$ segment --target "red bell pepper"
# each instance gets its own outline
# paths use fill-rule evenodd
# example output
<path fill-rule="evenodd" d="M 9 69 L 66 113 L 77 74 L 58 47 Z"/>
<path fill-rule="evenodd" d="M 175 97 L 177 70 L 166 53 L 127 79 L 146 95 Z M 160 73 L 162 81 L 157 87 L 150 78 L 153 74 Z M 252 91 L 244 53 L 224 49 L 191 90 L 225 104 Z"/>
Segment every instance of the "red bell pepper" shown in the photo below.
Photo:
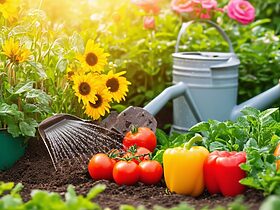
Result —
<path fill-rule="evenodd" d="M 242 163 L 246 162 L 246 152 L 238 152 L 234 151 L 230 152 L 226 151 L 215 151 L 210 153 L 208 157 L 204 163 L 204 178 L 205 184 L 208 190 L 212 194 L 221 193 L 225 196 L 234 196 L 243 193 L 245 190 L 245 186 L 240 184 L 239 182 L 241 179 L 246 177 L 246 173 L 238 166 Z"/>

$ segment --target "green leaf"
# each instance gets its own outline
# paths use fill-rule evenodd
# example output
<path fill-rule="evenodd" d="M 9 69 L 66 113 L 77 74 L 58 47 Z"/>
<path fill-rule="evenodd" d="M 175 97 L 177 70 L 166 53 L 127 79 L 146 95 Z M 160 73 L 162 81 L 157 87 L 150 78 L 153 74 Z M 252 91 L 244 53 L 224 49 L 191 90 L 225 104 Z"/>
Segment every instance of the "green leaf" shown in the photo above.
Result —
<path fill-rule="evenodd" d="M 30 120 L 29 122 L 23 121 L 19 123 L 19 127 L 21 132 L 23 136 L 27 136 L 34 137 L 36 133 L 37 122 L 35 125 L 35 122 L 37 121 L 33 120 L 32 121 Z"/>
<path fill-rule="evenodd" d="M 123 111 L 128 107 L 121 104 L 114 104 L 113 106 L 112 104 L 112 109 L 116 110 L 118 113 L 122 112 Z"/>
<path fill-rule="evenodd" d="M 163 145 L 161 146 L 166 145 L 167 145 L 169 144 L 169 140 L 167 135 L 164 131 L 160 129 L 156 129 L 156 136 L 158 144 L 159 145 Z"/>
<path fill-rule="evenodd" d="M 211 142 L 209 148 L 210 152 L 217 150 L 222 151 L 227 151 L 229 150 L 226 145 L 220 142 L 214 141 L 216 142 Z"/>
<path fill-rule="evenodd" d="M 255 117 L 258 117 L 260 112 L 260 111 L 255 108 L 251 107 L 246 107 L 240 111 L 245 115 L 251 115 Z"/>
<path fill-rule="evenodd" d="M 240 183 L 246 186 L 251 187 L 257 189 L 262 189 L 262 188 L 259 184 L 259 183 L 255 178 L 251 177 L 247 177 L 239 181 Z"/>
<path fill-rule="evenodd" d="M 14 195 L 18 195 L 19 192 L 22 191 L 23 187 L 24 187 L 22 183 L 17 183 L 17 184 L 11 191 L 11 195 L 16 196 Z"/>
<path fill-rule="evenodd" d="M 20 93 L 31 91 L 29 90 L 33 89 L 33 85 L 34 83 L 35 82 L 31 81 L 29 82 L 28 82 L 24 84 L 20 84 L 15 87 L 15 91 L 14 94 L 22 94 Z"/>
<path fill-rule="evenodd" d="M 166 150 L 160 150 L 156 151 L 156 153 L 153 157 L 152 159 L 157 161 L 161 163 L 162 165 L 163 161 L 163 155 L 165 151 Z"/>
<path fill-rule="evenodd" d="M 57 69 L 61 72 L 65 72 L 66 69 L 68 64 L 68 60 L 64 58 L 61 58 L 57 63 L 55 68 Z"/>
<path fill-rule="evenodd" d="M 67 188 L 67 193 L 66 191 L 65 198 L 66 202 L 71 203 L 76 202 L 77 200 L 77 195 L 76 193 L 73 185 L 69 185 Z"/>
<path fill-rule="evenodd" d="M 268 109 L 260 113 L 259 118 L 260 116 L 261 121 L 263 121 L 268 117 L 272 115 L 270 114 L 272 114 L 278 110 L 278 108 L 270 108 L 272 109 Z"/>
<path fill-rule="evenodd" d="M 261 205 L 259 210 L 276 210 L 280 209 L 280 197 L 275 195 L 270 195 L 272 196 L 268 196 Z"/>
<path fill-rule="evenodd" d="M 7 130 L 13 137 L 17 137 L 20 136 L 21 132 L 19 126 L 14 122 L 10 123 L 8 123 L 8 127 Z"/>
<path fill-rule="evenodd" d="M 189 131 L 195 132 L 199 132 L 208 131 L 210 127 L 209 122 L 200 122 L 196 124 L 189 129 Z"/>
<path fill-rule="evenodd" d="M 90 200 L 94 198 L 99 194 L 103 192 L 106 188 L 106 185 L 102 184 L 98 184 L 92 188 L 88 193 L 86 197 L 89 201 Z"/>
<path fill-rule="evenodd" d="M 14 188 L 14 183 L 13 182 L 9 182 L 5 183 L 4 182 L 0 182 L 0 195 L 4 194 L 3 193 L 3 192 L 12 190 L 13 186 Z"/>

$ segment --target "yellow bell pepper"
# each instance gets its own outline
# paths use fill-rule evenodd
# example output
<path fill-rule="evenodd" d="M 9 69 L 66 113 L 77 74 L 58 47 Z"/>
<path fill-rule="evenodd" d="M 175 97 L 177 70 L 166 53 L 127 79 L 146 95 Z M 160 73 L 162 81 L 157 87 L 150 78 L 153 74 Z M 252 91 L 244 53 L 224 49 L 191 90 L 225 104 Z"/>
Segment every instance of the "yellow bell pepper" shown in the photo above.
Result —
<path fill-rule="evenodd" d="M 169 190 L 178 194 L 189 195 L 194 196 L 198 196 L 202 193 L 204 188 L 203 171 L 203 165 L 205 160 L 208 156 L 209 152 L 205 147 L 199 146 L 191 146 L 198 141 L 202 141 L 202 135 L 197 134 L 192 138 L 182 147 L 170 148 L 165 151 L 163 155 L 163 160 L 164 176 L 166 184 Z"/>

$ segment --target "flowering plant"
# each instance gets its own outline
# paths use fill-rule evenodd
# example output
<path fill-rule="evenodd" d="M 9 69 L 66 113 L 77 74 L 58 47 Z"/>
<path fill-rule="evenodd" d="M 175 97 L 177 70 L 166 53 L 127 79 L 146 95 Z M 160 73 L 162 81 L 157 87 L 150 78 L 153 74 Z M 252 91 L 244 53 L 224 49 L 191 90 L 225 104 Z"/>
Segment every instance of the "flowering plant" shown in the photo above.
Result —
<path fill-rule="evenodd" d="M 14 38 L 10 37 L 2 44 L 0 76 L 0 128 L 7 128 L 8 132 L 12 134 L 15 138 L 20 135 L 29 137 L 34 136 L 36 132 L 37 122 L 41 120 L 45 114 L 49 112 L 49 107 L 50 97 L 42 90 L 36 87 L 37 85 L 35 81 L 31 80 L 28 76 L 29 69 L 27 64 L 31 58 L 31 52 L 22 44 Z"/>
<path fill-rule="evenodd" d="M 125 71 L 114 73 L 115 67 L 113 63 L 110 63 L 108 69 L 107 74 L 105 67 L 107 64 L 107 58 L 109 54 L 104 52 L 104 49 L 100 48 L 99 44 L 94 43 L 90 38 L 87 42 L 84 52 L 80 53 L 77 53 L 77 58 L 78 62 L 77 65 L 69 70 L 70 78 L 73 82 L 73 88 L 77 97 L 79 102 L 82 101 L 84 110 L 85 108 L 85 113 L 94 120 L 98 120 L 102 116 L 104 116 L 106 112 L 110 112 L 110 104 L 114 101 L 118 103 L 124 99 L 128 91 L 128 87 L 131 83 L 122 76 L 126 73 Z"/>
<path fill-rule="evenodd" d="M 171 8 L 176 12 L 182 15 L 190 18 L 194 18 L 211 19 L 216 12 L 227 13 L 228 17 L 232 19 L 237 21 L 242 24 L 248 24 L 255 20 L 255 8 L 251 5 L 249 1 L 245 0 L 230 0 L 228 4 L 223 7 L 219 7 L 216 0 L 172 0 L 171 4 Z"/>
<path fill-rule="evenodd" d="M 0 10 L 1 16 L 0 20 L 2 23 L 0 35 L 0 118 L 0 129 L 6 129 L 14 137 L 22 136 L 27 137 L 34 137 L 36 134 L 36 130 L 38 123 L 46 117 L 50 111 L 50 107 L 51 97 L 43 90 L 42 85 L 37 79 L 39 75 L 37 73 L 39 72 L 34 73 L 34 69 L 32 66 L 36 65 L 36 55 L 33 46 L 28 44 L 27 33 L 21 33 L 25 36 L 16 35 L 15 30 L 22 26 L 18 21 L 19 17 L 19 0 L 8 0 L 0 3 Z"/>

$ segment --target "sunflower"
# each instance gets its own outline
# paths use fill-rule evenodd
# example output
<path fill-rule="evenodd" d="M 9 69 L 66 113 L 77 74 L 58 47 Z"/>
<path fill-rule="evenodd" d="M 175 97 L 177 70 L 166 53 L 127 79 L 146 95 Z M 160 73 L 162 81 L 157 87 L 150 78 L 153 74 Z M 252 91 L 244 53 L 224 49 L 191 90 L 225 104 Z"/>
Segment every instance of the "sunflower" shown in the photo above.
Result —
<path fill-rule="evenodd" d="M 20 46 L 19 42 L 14 40 L 15 39 L 11 38 L 7 40 L 6 40 L 4 44 L 2 46 L 2 54 L 6 55 L 9 59 L 10 59 L 11 63 L 21 63 L 26 61 L 30 55 L 31 53 L 29 50 L 22 46 Z"/>
<path fill-rule="evenodd" d="M 96 92 L 94 88 L 95 84 L 94 83 L 95 77 L 92 77 L 94 76 L 88 74 L 86 75 L 84 75 L 76 74 L 72 76 L 72 79 L 74 83 L 73 88 L 75 92 L 75 94 L 78 98 L 79 103 L 82 100 L 84 104 L 88 103 L 88 101 L 97 100 L 97 97 L 95 96 Z"/>
<path fill-rule="evenodd" d="M 121 100 L 125 100 L 125 96 L 127 95 L 128 89 L 128 85 L 132 84 L 130 82 L 125 79 L 127 78 L 120 76 L 126 73 L 127 72 L 123 71 L 115 74 L 111 70 L 108 74 L 103 76 L 104 82 L 112 96 L 115 101 L 119 103 Z"/>
<path fill-rule="evenodd" d="M 0 11 L 5 19 L 9 19 L 7 20 L 11 21 L 16 18 L 18 17 L 19 1 L 20 0 L 0 0 Z"/>
<path fill-rule="evenodd" d="M 112 100 L 112 96 L 108 90 L 104 85 L 98 85 L 100 86 L 96 86 L 96 95 L 95 93 L 96 100 L 89 101 L 85 106 L 85 113 L 89 116 L 90 116 L 95 120 L 99 119 L 100 117 L 105 115 L 106 111 L 109 113 L 110 111 L 110 104 L 109 104 Z"/>
<path fill-rule="evenodd" d="M 104 66 L 107 64 L 107 58 L 109 55 L 108 53 L 104 53 L 104 49 L 100 48 L 99 45 L 100 44 L 95 44 L 93 40 L 88 40 L 88 42 L 87 42 L 84 54 L 79 54 L 78 53 L 77 58 L 81 63 L 83 68 L 87 69 L 93 72 L 99 72 L 103 71 Z"/>

